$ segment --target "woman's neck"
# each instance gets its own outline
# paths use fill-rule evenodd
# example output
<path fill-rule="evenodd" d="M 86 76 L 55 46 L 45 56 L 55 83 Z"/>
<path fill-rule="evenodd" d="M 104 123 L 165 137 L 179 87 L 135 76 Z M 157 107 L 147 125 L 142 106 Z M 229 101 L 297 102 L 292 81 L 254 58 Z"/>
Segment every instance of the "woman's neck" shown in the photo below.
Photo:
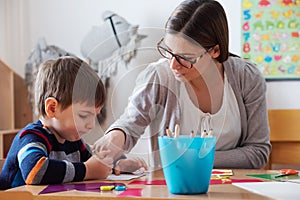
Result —
<path fill-rule="evenodd" d="M 187 89 L 190 97 L 194 104 L 198 107 L 204 112 L 212 113 L 212 114 L 217 112 L 220 108 L 222 104 L 223 97 L 224 79 L 224 69 L 222 64 L 220 63 L 216 63 L 217 69 L 218 70 L 209 70 L 204 74 L 194 79 L 187 84 Z"/>

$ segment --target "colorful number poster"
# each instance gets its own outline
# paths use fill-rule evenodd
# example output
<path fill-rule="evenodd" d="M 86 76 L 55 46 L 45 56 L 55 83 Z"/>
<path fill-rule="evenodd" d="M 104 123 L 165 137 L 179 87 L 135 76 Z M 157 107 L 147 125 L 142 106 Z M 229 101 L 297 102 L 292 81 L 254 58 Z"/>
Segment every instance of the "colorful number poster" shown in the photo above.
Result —
<path fill-rule="evenodd" d="M 300 0 L 242 0 L 242 43 L 241 56 L 255 63 L 267 80 L 300 80 Z"/>

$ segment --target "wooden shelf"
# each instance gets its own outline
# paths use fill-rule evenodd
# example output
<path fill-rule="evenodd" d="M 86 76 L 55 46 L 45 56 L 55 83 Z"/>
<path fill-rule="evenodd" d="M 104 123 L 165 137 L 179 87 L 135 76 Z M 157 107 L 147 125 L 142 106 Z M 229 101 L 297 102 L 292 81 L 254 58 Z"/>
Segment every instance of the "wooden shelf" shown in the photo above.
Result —
<path fill-rule="evenodd" d="M 20 131 L 22 129 L 11 129 L 9 130 L 0 130 L 0 135 L 8 135 L 16 133 Z"/>
<path fill-rule="evenodd" d="M 0 60 L 0 78 L 1 82 L 0 87 L 0 96 L 1 100 L 0 107 L 1 112 L 0 117 L 0 159 L 5 158 L 11 145 L 13 139 L 20 129 L 24 127 L 28 123 L 32 122 L 32 113 L 30 105 L 28 99 L 28 94 L 24 79 L 16 73 L 8 66 L 4 62 Z"/>
<path fill-rule="evenodd" d="M 0 131 L 0 146 L 3 148 L 0 148 L 0 158 L 5 158 L 8 152 L 12 142 L 15 136 L 20 130 L 21 129 L 12 129 L 10 130 L 4 130 Z"/>

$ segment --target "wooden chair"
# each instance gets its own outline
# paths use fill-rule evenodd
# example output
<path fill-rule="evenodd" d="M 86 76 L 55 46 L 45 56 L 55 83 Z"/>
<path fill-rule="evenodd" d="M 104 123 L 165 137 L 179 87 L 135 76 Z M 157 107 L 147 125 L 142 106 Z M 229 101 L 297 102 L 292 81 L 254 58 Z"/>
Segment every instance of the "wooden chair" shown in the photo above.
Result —
<path fill-rule="evenodd" d="M 33 200 L 34 198 L 34 197 L 30 192 L 26 191 L 0 191 L 0 199 L 3 200 Z"/>
<path fill-rule="evenodd" d="M 270 169 L 274 169 L 274 165 L 279 164 L 280 168 L 286 168 L 294 166 L 300 167 L 300 110 L 269 110 L 268 112 L 270 131 L 270 140 L 272 144 L 272 151 L 270 155 L 268 166 L 266 168 Z"/>

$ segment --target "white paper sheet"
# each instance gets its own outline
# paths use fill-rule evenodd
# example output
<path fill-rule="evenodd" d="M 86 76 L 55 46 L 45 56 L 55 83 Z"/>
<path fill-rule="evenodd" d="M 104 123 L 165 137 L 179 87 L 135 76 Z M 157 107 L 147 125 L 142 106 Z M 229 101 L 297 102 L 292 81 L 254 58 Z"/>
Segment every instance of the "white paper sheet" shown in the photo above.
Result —
<path fill-rule="evenodd" d="M 297 183 L 300 184 L 300 179 L 290 179 L 285 182 Z"/>
<path fill-rule="evenodd" d="M 291 199 L 292 200 L 296 199 L 300 199 L 300 184 L 287 182 L 257 182 L 253 183 L 233 183 L 231 184 L 236 186 L 255 193 L 265 196 L 278 200 L 287 200 Z"/>
<path fill-rule="evenodd" d="M 142 176 L 146 175 L 146 173 L 142 173 L 144 174 L 124 174 L 116 175 L 112 174 L 107 177 L 106 180 L 121 181 L 131 180 L 137 178 L 141 177 Z"/>

